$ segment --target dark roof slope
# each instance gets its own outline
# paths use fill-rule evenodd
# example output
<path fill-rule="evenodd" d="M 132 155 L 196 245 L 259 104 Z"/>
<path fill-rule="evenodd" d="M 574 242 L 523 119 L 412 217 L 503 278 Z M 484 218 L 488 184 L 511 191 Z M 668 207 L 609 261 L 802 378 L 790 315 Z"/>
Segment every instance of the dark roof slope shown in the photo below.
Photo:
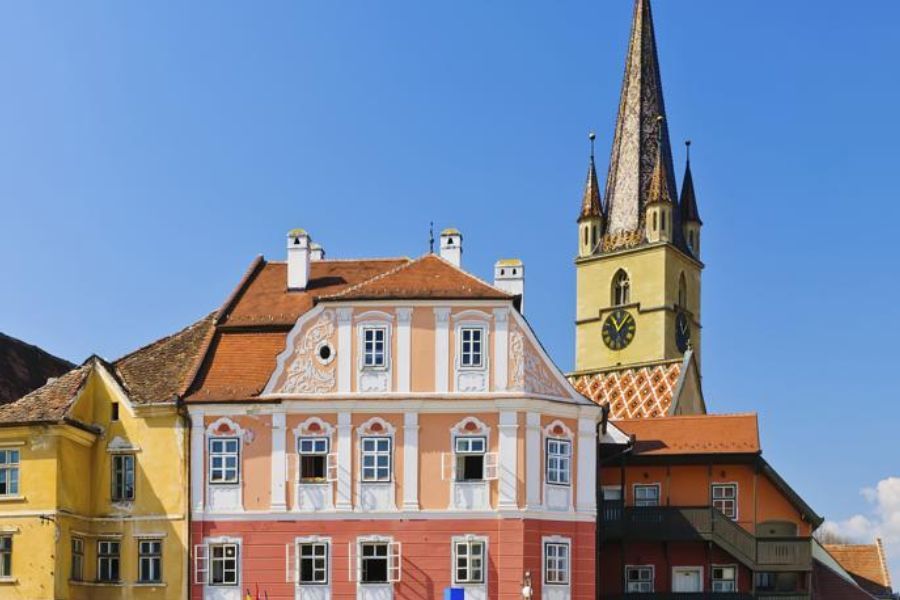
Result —
<path fill-rule="evenodd" d="M 91 360 L 19 399 L 4 405 L 0 407 L 0 424 L 11 425 L 17 424 L 58 422 L 63 420 L 72 402 L 92 371 L 94 363 L 93 357 Z"/>
<path fill-rule="evenodd" d="M 816 560 L 813 567 L 812 584 L 815 600 L 872 600 L 876 598 L 863 589 L 854 585 L 827 566 Z"/>
<path fill-rule="evenodd" d="M 65 360 L 52 355 L 33 345 L 0 333 L 0 403 L 6 403 L 17 399 L 44 385 L 50 378 L 57 377 L 70 370 L 74 365 Z"/>

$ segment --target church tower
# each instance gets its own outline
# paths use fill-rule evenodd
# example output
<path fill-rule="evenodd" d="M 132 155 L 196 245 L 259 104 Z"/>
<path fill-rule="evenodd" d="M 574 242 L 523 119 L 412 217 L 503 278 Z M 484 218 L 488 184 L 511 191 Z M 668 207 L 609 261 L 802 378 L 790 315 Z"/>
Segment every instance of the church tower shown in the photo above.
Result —
<path fill-rule="evenodd" d="M 700 301 L 702 264 L 699 254 L 701 225 L 689 162 L 679 200 L 666 115 L 650 0 L 636 0 L 628 54 L 603 203 L 597 188 L 593 154 L 578 222 L 576 364 L 575 379 L 596 374 L 682 365 L 681 372 L 693 368 L 698 396 L 701 319 Z"/>

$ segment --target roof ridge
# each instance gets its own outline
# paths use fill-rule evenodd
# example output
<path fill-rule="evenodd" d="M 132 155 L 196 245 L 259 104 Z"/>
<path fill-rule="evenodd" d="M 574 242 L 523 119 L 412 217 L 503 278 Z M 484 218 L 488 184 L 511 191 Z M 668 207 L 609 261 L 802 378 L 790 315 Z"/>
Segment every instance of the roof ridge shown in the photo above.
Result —
<path fill-rule="evenodd" d="M 331 294 L 320 296 L 318 298 L 329 299 L 335 299 L 349 294 L 372 282 L 380 280 L 389 275 L 394 274 L 419 262 L 421 258 L 417 259 L 411 260 L 360 282 L 349 287 L 335 294 Z"/>
<path fill-rule="evenodd" d="M 492 284 L 487 282 L 479 277 L 465 270 L 460 266 L 456 265 L 448 260 L 436 254 L 427 254 L 420 257 L 423 259 L 429 256 L 433 256 L 473 280 L 505 295 L 511 298 L 514 297 L 506 291 L 496 287 Z"/>
<path fill-rule="evenodd" d="M 395 257 L 376 257 L 354 258 L 325 258 L 311 262 L 317 263 L 334 262 L 338 263 L 343 262 L 390 262 L 402 260 L 409 261 L 414 260 L 407 256 L 399 256 Z M 274 264 L 283 265 L 287 264 L 287 260 L 266 260 L 267 264 Z"/>
<path fill-rule="evenodd" d="M 743 412 L 739 413 L 712 413 L 693 415 L 669 415 L 655 418 L 654 421 L 659 421 L 664 419 L 671 420 L 707 419 L 708 418 L 726 418 L 749 417 L 758 417 L 758 413 L 754 412 Z M 647 418 L 627 418 L 619 420 L 626 421 L 647 421 Z"/>
<path fill-rule="evenodd" d="M 887 566 L 886 554 L 884 551 L 882 538 L 876 536 L 875 543 L 884 580 L 886 587 L 892 588 L 890 572 Z"/>

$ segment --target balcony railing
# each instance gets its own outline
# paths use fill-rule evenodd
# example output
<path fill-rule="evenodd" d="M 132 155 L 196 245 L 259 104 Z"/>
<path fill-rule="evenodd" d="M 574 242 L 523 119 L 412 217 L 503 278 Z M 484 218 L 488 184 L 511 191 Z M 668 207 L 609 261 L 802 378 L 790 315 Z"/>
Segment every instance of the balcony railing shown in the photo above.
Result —
<path fill-rule="evenodd" d="M 812 567 L 811 544 L 809 538 L 757 538 L 713 507 L 623 507 L 620 502 L 604 502 L 601 514 L 600 534 L 603 541 L 712 541 L 718 545 L 754 571 L 809 571 Z"/>

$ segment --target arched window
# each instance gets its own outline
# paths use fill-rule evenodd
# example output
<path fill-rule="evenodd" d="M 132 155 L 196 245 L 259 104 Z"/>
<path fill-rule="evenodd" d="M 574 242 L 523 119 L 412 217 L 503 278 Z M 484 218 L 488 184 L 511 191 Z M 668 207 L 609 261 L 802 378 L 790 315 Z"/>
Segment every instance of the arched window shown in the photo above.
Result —
<path fill-rule="evenodd" d="M 613 286 L 612 293 L 614 306 L 620 306 L 630 303 L 630 279 L 628 275 L 625 271 L 620 269 L 613 278 Z"/>
<path fill-rule="evenodd" d="M 683 308 L 687 308 L 687 286 L 685 276 L 683 272 L 680 276 L 678 291 L 678 303 L 679 307 Z"/>

